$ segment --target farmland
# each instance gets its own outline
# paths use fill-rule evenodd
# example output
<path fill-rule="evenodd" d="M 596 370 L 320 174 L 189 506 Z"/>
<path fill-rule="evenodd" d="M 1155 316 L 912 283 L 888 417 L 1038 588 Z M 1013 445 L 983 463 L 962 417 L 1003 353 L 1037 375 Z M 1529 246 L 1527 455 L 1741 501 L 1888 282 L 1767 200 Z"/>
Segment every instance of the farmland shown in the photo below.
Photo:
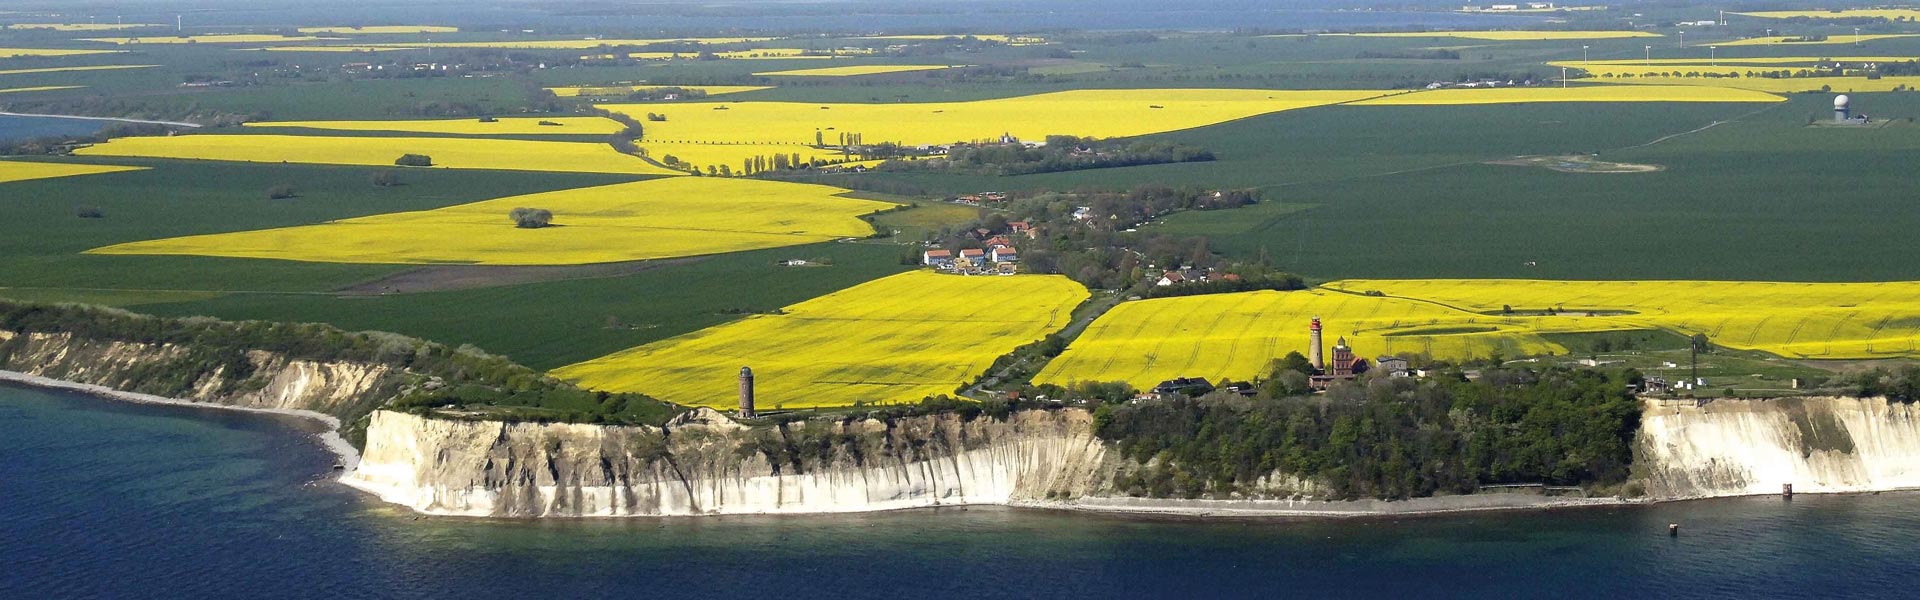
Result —
<path fill-rule="evenodd" d="M 340 39 L 314 36 L 293 36 L 266 34 L 218 34 L 213 35 L 160 36 L 113 38 L 85 38 L 83 41 L 128 45 L 203 44 L 254 44 L 323 41 Z"/>
<path fill-rule="evenodd" d="M 1064 385 L 1077 381 L 1122 381 L 1146 390 L 1160 381 L 1183 376 L 1248 380 L 1263 375 L 1271 361 L 1294 350 L 1305 354 L 1308 346 L 1307 323 L 1316 316 L 1322 317 L 1328 346 L 1342 336 L 1363 356 L 1404 352 L 1430 355 L 1444 359 L 1483 358 L 1495 353 L 1518 356 L 1566 351 L 1538 336 L 1541 331 L 1588 331 L 1620 328 L 1610 323 L 1570 316 L 1546 330 L 1528 319 L 1502 319 L 1459 311 L 1415 300 L 1373 297 L 1322 290 L 1293 292 L 1256 292 L 1147 300 L 1123 303 L 1104 315 L 1034 378 L 1036 382 Z M 1421 335 L 1422 331 L 1444 332 L 1436 335 Z"/>
<path fill-rule="evenodd" d="M 1356 91 L 1168 90 L 1089 90 L 970 102 L 895 104 L 809 104 L 785 102 L 687 103 L 673 105 L 665 122 L 649 124 L 648 140 L 696 142 L 810 144 L 829 132 L 860 133 L 870 141 L 893 141 L 905 144 L 928 144 L 991 138 L 1007 132 L 1023 139 L 1041 139 L 1050 134 L 1117 137 L 1188 129 L 1256 115 L 1370 98 L 1382 92 Z M 602 107 L 631 115 L 660 110 L 652 105 L 609 104 Z"/>
<path fill-rule="evenodd" d="M 617 85 L 615 86 L 582 86 L 545 88 L 559 97 L 598 96 L 624 96 L 638 91 L 662 89 L 670 86 L 630 85 Z M 692 85 L 688 86 L 671 86 L 699 90 L 710 96 L 749 92 L 769 89 L 773 86 L 719 86 Z"/>
<path fill-rule="evenodd" d="M 142 170 L 142 167 L 61 163 L 24 162 L 18 161 L 0 161 L 0 183 L 118 172 Z"/>
<path fill-rule="evenodd" d="M 1721 346 L 1761 351 L 1794 358 L 1849 359 L 1920 356 L 1920 282 L 1819 284 L 1750 282 L 1648 281 L 1594 282 L 1566 281 L 1456 280 L 1371 281 L 1357 280 L 1330 283 L 1327 287 L 1346 291 L 1378 291 L 1390 297 L 1406 297 L 1485 314 L 1498 314 L 1507 306 L 1518 312 L 1552 309 L 1571 314 L 1593 311 L 1631 313 L 1602 318 L 1645 329 L 1666 329 L 1686 334 L 1704 333 Z"/>
<path fill-rule="evenodd" d="M 1100 318 L 1057 359 L 1036 376 L 1036 382 L 1063 384 L 1079 381 L 1125 381 L 1141 389 L 1180 375 L 1244 380 L 1262 375 L 1271 359 L 1308 348 L 1306 322 L 1323 317 L 1327 345 L 1342 337 L 1363 356 L 1414 354 L 1446 360 L 1568 353 L 1550 334 L 1663 329 L 1684 336 L 1703 332 L 1718 346 L 1807 359 L 1920 358 L 1920 283 L 1823 284 L 1677 281 L 1590 282 L 1502 280 L 1353 280 L 1331 282 L 1321 290 L 1182 297 L 1124 303 Z"/>
<path fill-rule="evenodd" d="M 828 67 L 755 73 L 753 75 L 773 77 L 841 77 L 941 70 L 956 67 L 947 65 L 859 65 L 854 66 Z"/>
<path fill-rule="evenodd" d="M 766 37 L 691 37 L 687 38 L 660 38 L 648 39 L 614 38 L 609 39 L 591 38 L 556 40 L 511 40 L 460 42 L 402 43 L 383 43 L 370 45 L 398 47 L 468 48 L 547 50 L 581 50 L 605 47 L 642 46 L 665 43 L 709 44 L 716 45 L 767 41 L 778 38 Z"/>
<path fill-rule="evenodd" d="M 1745 16 L 1774 19 L 1791 19 L 1795 18 L 1818 19 L 1841 19 L 1880 18 L 1892 20 L 1911 20 L 1920 19 L 1920 10 L 1896 8 L 1886 9 L 1860 9 L 1759 11 L 1730 13 Z"/>
<path fill-rule="evenodd" d="M 458 27 L 422 25 L 377 25 L 371 26 L 300 27 L 297 32 L 304 34 L 368 35 L 418 34 L 431 33 L 454 33 L 459 31 Z"/>
<path fill-rule="evenodd" d="M 1359 37 L 1400 38 L 1452 38 L 1494 41 L 1596 40 L 1648 38 L 1663 37 L 1655 33 L 1639 31 L 1524 31 L 1501 30 L 1497 31 L 1454 31 L 1363 33 L 1350 34 Z"/>
<path fill-rule="evenodd" d="M 1562 102 L 1588 103 L 1599 102 L 1636 102 L 1659 103 L 1696 102 L 1712 103 L 1749 102 L 1757 103 L 1780 102 L 1785 99 L 1773 95 L 1737 89 L 1665 85 L 1633 87 L 1589 86 L 1574 88 L 1442 89 L 1386 96 L 1353 102 L 1353 106 L 1421 106 Z"/>
<path fill-rule="evenodd" d="M 39 92 L 57 91 L 79 89 L 85 86 L 36 86 L 32 87 L 6 88 L 0 90 L 0 94 Z"/>
<path fill-rule="evenodd" d="M 509 197 L 427 211 L 378 215 L 307 226 L 125 243 L 90 251 L 99 254 L 222 256 L 320 262 L 365 263 L 513 265 L 567 265 L 667 258 L 806 244 L 873 233 L 871 227 L 854 217 L 894 206 L 886 203 L 836 197 L 845 191 L 827 187 L 712 178 L 675 178 Z M 507 215 L 516 207 L 537 207 L 554 212 L 554 226 L 531 229 L 516 228 Z"/>
<path fill-rule="evenodd" d="M 84 56 L 114 54 L 123 51 L 111 50 L 68 49 L 0 47 L 0 59 L 15 58 Z"/>
<path fill-rule="evenodd" d="M 69 72 L 96 71 L 105 71 L 127 69 L 139 69 L 156 67 L 158 65 L 101 65 L 97 66 L 79 66 L 0 70 L 0 75 L 16 75 Z"/>
<path fill-rule="evenodd" d="M 270 128 L 300 128 L 339 131 L 386 131 L 391 132 L 473 135 L 606 135 L 621 131 L 625 127 L 616 121 L 597 117 L 504 117 L 486 120 L 472 119 L 389 121 L 265 121 L 245 123 L 247 127 Z"/>
<path fill-rule="evenodd" d="M 1805 39 L 1795 36 L 1754 37 L 1716 43 L 1720 46 L 1740 47 L 1767 46 L 1793 47 L 1853 44 L 1920 37 L 1920 34 L 1866 34 L 1862 35 L 1842 34 L 1830 36 L 1824 39 Z"/>
<path fill-rule="evenodd" d="M 1723 29 L 1610 31 L 1609 16 L 1567 15 L 1566 31 L 1491 30 L 1485 25 L 1383 35 L 1065 31 L 1036 46 L 1020 32 L 961 39 L 908 28 L 806 33 L 751 29 L 557 29 L 418 32 L 312 26 L 429 20 L 334 20 L 249 29 L 185 27 L 189 36 L 326 36 L 342 41 L 120 45 L 105 54 L 65 54 L 106 47 L 72 38 L 147 33 L 0 32 L 0 45 L 52 52 L 0 61 L 9 110 L 206 123 L 171 136 L 151 132 L 0 164 L 0 180 L 16 162 L 97 174 L 3 182 L 19 216 L 0 252 L 0 296 L 103 303 L 170 315 L 323 322 L 478 346 L 543 370 L 628 352 L 625 365 L 727 369 L 716 392 L 708 374 L 663 380 L 668 395 L 701 386 L 729 402 L 731 368 L 695 361 L 713 336 L 838 336 L 823 322 L 778 314 L 910 270 L 925 241 L 1016 218 L 1010 204 L 1046 196 L 1070 211 L 1076 196 L 1157 186 L 1186 190 L 1258 189 L 1263 201 L 1246 207 L 1161 214 L 1120 231 L 1014 241 L 1036 273 L 1083 274 L 1059 257 L 1094 245 L 1133 250 L 1155 235 L 1206 241 L 1195 249 L 1226 269 L 1257 263 L 1316 283 L 1406 285 L 1436 278 L 1500 281 L 1696 282 L 1647 295 L 1657 300 L 1721 299 L 1701 281 L 1878 282 L 1920 280 L 1920 253 L 1901 241 L 1920 226 L 1912 177 L 1899 161 L 1916 150 L 1906 118 L 1920 115 L 1911 75 L 1755 78 L 1752 73 L 1858 62 L 1905 63 L 1920 47 L 1898 23 L 1868 29 L 1849 56 L 1820 56 L 1810 42 L 1729 46 L 1773 26 L 1782 37 L 1851 43 L 1848 27 L 1750 20 Z M 1241 380 L 1305 341 L 1295 320 L 1319 314 L 1367 353 L 1422 352 L 1457 358 L 1575 352 L 1586 335 L 1679 335 L 1719 316 L 1714 306 L 1663 307 L 1658 321 L 1617 314 L 1500 319 L 1427 301 L 1314 290 L 1126 301 L 1140 290 L 1096 290 L 1104 316 L 1039 378 L 1051 382 L 1219 373 Z M 889 141 L 932 159 L 954 142 L 996 140 L 1005 133 L 1030 143 L 1065 134 L 1206 149 L 1212 160 L 1014 174 L 923 168 L 763 173 L 773 156 L 835 164 Z M 1898 318 L 1878 330 L 1838 312 L 1845 296 L 1782 295 L 1810 310 L 1800 336 L 1738 319 L 1708 330 L 1719 345 L 1813 361 L 1907 357 Z M 988 345 L 930 380 L 874 378 L 871 388 L 952 392 L 1009 349 Z M 916 400 L 802 373 L 809 405 Z M 1825 85 L 1884 127 L 1831 127 L 1831 94 L 1799 94 Z M 957 300 L 992 292 L 952 290 L 918 308 L 940 318 L 982 310 Z M 1903 315 L 1902 309 L 1890 293 L 1858 288 L 1862 310 Z M 507 213 L 523 207 L 551 210 L 553 227 L 517 229 Z M 631 146 L 608 137 L 627 126 L 594 115 L 606 107 L 639 121 Z M 1522 306 L 1507 288 L 1446 293 Z M 1107 323 L 1116 317 L 1154 324 L 1131 341 Z M 774 74 L 859 63 L 848 77 Z M 786 356 L 754 355 L 766 386 L 777 369 Z M 436 169 L 394 167 L 401 154 L 429 155 Z M 595 381 L 637 381 L 658 374 L 642 366 Z M 1008 204 L 961 204 L 992 189 L 1013 196 Z M 1161 258 L 1141 263 L 1128 281 L 1158 276 Z M 894 352 L 926 358 L 882 340 L 862 362 Z M 975 66 L 886 74 L 879 67 Z M 1087 365 L 1107 346 L 1117 366 Z M 1562 84 L 1561 67 L 1593 73 Z M 777 61 L 830 54 L 863 58 Z"/>
<path fill-rule="evenodd" d="M 429 155 L 435 168 L 488 169 L 643 175 L 675 174 L 633 157 L 622 155 L 604 144 L 491 139 L 253 135 L 194 135 L 190 136 L 122 138 L 76 151 L 82 155 L 278 163 L 276 162 L 372 166 L 392 166 L 403 154 Z"/>
<path fill-rule="evenodd" d="M 790 306 L 775 314 L 760 315 L 554 370 L 554 374 L 596 389 L 642 391 L 657 398 L 692 406 L 726 407 L 735 404 L 734 381 L 740 366 L 754 368 L 760 406 L 792 408 L 914 402 L 928 395 L 949 394 L 983 372 L 999 356 L 1065 326 L 1072 309 L 1089 296 L 1084 287 L 1059 276 L 963 277 L 917 271 L 882 279 Z"/>

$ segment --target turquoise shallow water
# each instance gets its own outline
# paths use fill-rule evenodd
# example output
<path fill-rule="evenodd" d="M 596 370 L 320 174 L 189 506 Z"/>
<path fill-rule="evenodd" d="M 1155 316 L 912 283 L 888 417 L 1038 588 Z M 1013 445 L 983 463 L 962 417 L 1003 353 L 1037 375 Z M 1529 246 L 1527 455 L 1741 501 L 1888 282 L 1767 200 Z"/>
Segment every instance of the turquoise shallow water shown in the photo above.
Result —
<path fill-rule="evenodd" d="M 1735 499 L 1636 507 L 1347 521 L 1149 519 L 992 508 L 948 509 L 839 516 L 567 521 L 502 521 L 420 518 L 327 480 L 332 459 L 308 434 L 305 422 L 240 413 L 128 404 L 57 392 L 0 386 L 0 598 L 99 597 L 527 598 L 614 595 L 664 598 L 765 597 L 1356 597 L 1911 597 L 1920 579 L 1912 560 L 1920 551 L 1920 494 Z M 1681 538 L 1665 536 L 1667 522 L 1683 523 Z"/>

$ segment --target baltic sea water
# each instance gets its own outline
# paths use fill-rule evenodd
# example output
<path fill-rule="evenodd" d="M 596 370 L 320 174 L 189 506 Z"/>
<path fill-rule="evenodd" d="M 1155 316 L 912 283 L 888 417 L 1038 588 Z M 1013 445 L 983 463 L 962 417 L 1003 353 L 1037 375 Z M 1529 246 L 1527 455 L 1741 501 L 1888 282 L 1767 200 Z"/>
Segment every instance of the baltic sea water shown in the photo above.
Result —
<path fill-rule="evenodd" d="M 1147 518 L 980 507 L 826 516 L 524 521 L 423 518 L 330 481 L 332 458 L 311 435 L 317 425 L 298 419 L 203 409 L 129 404 L 57 391 L 0 386 L 0 598 L 150 597 L 345 598 L 507 598 L 607 596 L 694 598 L 1099 597 L 1103 598 L 1334 597 L 1525 597 L 1594 598 L 1911 597 L 1920 582 L 1920 494 L 1731 499 L 1629 507 L 1350 520 L 1212 520 Z M 1683 524 L 1679 538 L 1665 534 L 1670 521 Z"/>

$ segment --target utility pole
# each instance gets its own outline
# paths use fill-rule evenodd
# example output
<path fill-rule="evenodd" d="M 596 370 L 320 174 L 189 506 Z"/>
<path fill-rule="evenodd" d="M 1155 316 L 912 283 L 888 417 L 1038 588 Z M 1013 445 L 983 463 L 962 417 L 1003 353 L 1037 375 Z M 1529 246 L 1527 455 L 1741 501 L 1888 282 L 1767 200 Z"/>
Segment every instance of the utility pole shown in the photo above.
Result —
<path fill-rule="evenodd" d="M 1645 45 L 1646 57 L 1646 66 L 1651 66 L 1651 45 Z"/>
<path fill-rule="evenodd" d="M 1590 46 L 1586 45 L 1582 45 L 1583 55 L 1583 66 L 1588 65 L 1589 59 L 1589 50 Z"/>
<path fill-rule="evenodd" d="M 1679 45 L 1677 46 L 1680 48 L 1685 48 L 1684 38 L 1685 32 L 1683 31 L 1679 31 L 1678 34 Z"/>
<path fill-rule="evenodd" d="M 1710 46 L 1710 59 L 1712 62 L 1712 66 L 1717 67 L 1717 45 L 1713 45 L 1715 46 Z"/>
<path fill-rule="evenodd" d="M 1862 28 L 1856 27 L 1854 29 L 1855 37 L 1853 45 L 1858 46 L 1861 40 L 1860 33 Z"/>
<path fill-rule="evenodd" d="M 183 32 L 183 15 L 177 14 L 176 17 L 176 33 Z"/>
<path fill-rule="evenodd" d="M 1568 70 L 1566 67 L 1562 67 L 1562 77 L 1563 89 L 1566 89 L 1568 86 Z"/>

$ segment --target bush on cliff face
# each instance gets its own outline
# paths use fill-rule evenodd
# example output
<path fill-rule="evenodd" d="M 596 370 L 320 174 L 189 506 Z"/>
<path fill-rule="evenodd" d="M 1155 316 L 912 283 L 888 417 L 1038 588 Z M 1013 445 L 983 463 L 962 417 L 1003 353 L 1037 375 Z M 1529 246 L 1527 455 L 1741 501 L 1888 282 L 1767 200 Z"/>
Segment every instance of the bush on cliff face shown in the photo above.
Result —
<path fill-rule="evenodd" d="M 1557 368 L 1538 371 L 1523 369 L 1490 369 L 1478 382 L 1381 378 L 1338 388 L 1323 396 L 1248 399 L 1225 395 L 1101 407 L 1096 415 L 1096 434 L 1115 444 L 1122 455 L 1144 465 L 1116 482 L 1120 491 L 1142 495 L 1195 497 L 1247 489 L 1259 478 L 1279 472 L 1321 483 L 1339 498 L 1403 498 L 1431 496 L 1437 492 L 1469 493 L 1488 483 L 1545 483 L 1559 485 L 1612 484 L 1626 480 L 1631 459 L 1630 444 L 1639 427 L 1640 404 L 1626 389 L 1639 376 L 1632 371 L 1608 373 Z"/>

